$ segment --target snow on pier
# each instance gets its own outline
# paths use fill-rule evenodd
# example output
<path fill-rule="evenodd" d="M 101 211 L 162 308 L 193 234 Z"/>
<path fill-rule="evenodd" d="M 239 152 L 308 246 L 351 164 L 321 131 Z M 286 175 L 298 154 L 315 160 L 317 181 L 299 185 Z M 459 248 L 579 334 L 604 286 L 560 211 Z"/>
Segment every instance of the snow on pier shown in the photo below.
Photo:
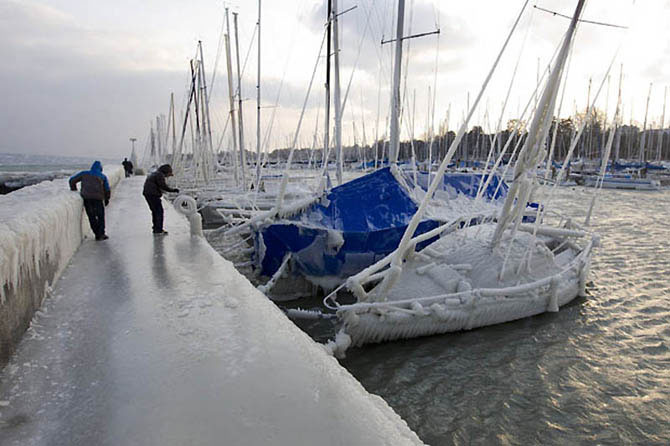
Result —
<path fill-rule="evenodd" d="M 341 366 L 288 319 L 200 237 L 191 236 L 186 219 L 166 204 L 166 228 L 171 234 L 157 238 L 151 234 L 149 210 L 141 194 L 142 176 L 121 181 L 107 210 L 108 241 L 83 241 L 5 368 L 0 373 L 0 445 L 98 445 L 159 444 L 163 445 L 356 444 L 421 444 L 420 440 L 381 398 L 370 394 Z"/>

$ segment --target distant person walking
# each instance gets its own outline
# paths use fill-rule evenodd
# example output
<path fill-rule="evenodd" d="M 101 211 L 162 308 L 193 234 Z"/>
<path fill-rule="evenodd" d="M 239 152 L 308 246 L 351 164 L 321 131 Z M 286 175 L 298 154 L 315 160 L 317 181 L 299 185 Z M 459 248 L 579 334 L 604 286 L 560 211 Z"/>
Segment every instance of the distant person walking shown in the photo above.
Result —
<path fill-rule="evenodd" d="M 166 177 L 173 176 L 172 168 L 168 163 L 160 166 L 157 170 L 149 175 L 145 181 L 143 190 L 143 194 L 148 204 L 152 214 L 153 232 L 156 235 L 166 235 L 169 233 L 163 229 L 163 218 L 164 214 L 161 199 L 163 191 L 179 193 L 179 189 L 169 187 L 166 183 Z"/>
<path fill-rule="evenodd" d="M 96 240 L 105 240 L 109 238 L 105 233 L 105 206 L 109 204 L 111 193 L 107 177 L 102 173 L 103 169 L 100 161 L 95 161 L 92 165 L 90 170 L 86 171 L 82 171 L 70 177 L 69 182 L 70 188 L 73 192 L 77 190 L 76 184 L 81 182 L 81 188 L 80 193 L 84 202 L 84 206 L 91 228 L 95 235 Z"/>
<path fill-rule="evenodd" d="M 134 169 L 133 163 L 126 158 L 125 157 L 122 163 L 125 172 L 125 176 L 126 178 L 130 177 L 133 173 L 133 169 Z"/>

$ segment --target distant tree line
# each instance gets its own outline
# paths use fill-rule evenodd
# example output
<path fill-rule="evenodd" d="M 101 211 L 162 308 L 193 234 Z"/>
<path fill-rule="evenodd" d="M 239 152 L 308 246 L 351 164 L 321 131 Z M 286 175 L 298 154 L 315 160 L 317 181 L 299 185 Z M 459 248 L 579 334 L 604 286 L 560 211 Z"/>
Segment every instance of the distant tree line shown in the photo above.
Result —
<path fill-rule="evenodd" d="M 666 160 L 670 159 L 670 129 L 648 129 L 644 131 L 635 125 L 622 125 L 617 128 L 610 159 L 620 159 L 654 161 L 658 159 Z M 509 120 L 505 129 L 498 134 L 485 132 L 481 126 L 473 126 L 463 137 L 453 157 L 454 160 L 468 161 L 472 160 L 485 161 L 489 154 L 492 144 L 496 144 L 492 156 L 497 156 L 510 141 L 505 158 L 509 158 L 516 146 L 520 151 L 527 135 L 526 123 L 515 120 Z M 439 134 L 432 138 L 423 137 L 400 143 L 399 161 L 410 161 L 414 155 L 418 163 L 430 159 L 440 162 L 456 137 L 456 132 L 441 128 Z M 585 128 L 575 148 L 572 158 L 600 159 L 605 148 L 611 126 L 606 125 L 603 113 L 596 110 L 592 118 Z M 546 146 L 549 151 L 555 133 L 554 160 L 563 160 L 584 117 L 578 114 L 573 117 L 554 120 L 548 133 Z M 388 159 L 388 141 L 379 140 L 376 143 L 343 147 L 344 161 L 349 164 L 354 162 L 373 161 L 377 152 L 377 159 Z M 293 161 L 302 165 L 310 161 L 321 164 L 323 151 L 302 148 L 295 151 Z M 282 148 L 269 153 L 270 162 L 287 160 L 290 149 Z M 250 164 L 255 163 L 256 154 L 247 150 L 247 159 Z M 335 151 L 331 148 L 329 157 L 330 161 L 335 161 Z M 644 147 L 643 154 L 640 147 Z"/>

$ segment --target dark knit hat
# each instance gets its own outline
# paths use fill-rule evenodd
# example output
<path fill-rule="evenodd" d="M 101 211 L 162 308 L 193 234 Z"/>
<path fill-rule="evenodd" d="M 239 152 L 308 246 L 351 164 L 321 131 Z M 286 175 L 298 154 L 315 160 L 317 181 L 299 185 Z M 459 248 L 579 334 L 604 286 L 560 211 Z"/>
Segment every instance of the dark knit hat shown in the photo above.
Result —
<path fill-rule="evenodd" d="M 172 168 L 170 164 L 164 164 L 159 167 L 158 170 L 165 175 L 170 175 L 173 173 Z"/>

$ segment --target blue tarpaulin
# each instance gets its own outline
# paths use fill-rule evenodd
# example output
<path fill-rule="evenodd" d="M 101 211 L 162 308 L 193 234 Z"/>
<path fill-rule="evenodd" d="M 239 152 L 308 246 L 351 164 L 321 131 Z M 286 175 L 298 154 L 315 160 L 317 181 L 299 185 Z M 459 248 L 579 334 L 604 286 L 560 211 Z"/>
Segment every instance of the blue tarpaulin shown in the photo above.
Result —
<path fill-rule="evenodd" d="M 256 252 L 265 252 L 260 262 L 261 274 L 270 276 L 278 269 L 285 255 L 291 251 L 293 265 L 306 275 L 317 276 L 337 276 L 344 277 L 354 274 L 394 250 L 397 246 L 411 218 L 418 207 L 391 173 L 389 168 L 384 168 L 334 188 L 327 195 L 326 200 L 316 203 L 298 215 L 280 222 L 259 229 L 265 247 L 256 246 Z M 421 234 L 438 226 L 438 222 L 433 220 L 423 220 L 417 229 L 416 234 Z M 421 248 L 436 240 L 431 239 L 417 247 Z M 257 235 L 256 244 L 261 243 Z"/>
<path fill-rule="evenodd" d="M 395 250 L 408 224 L 418 207 L 387 167 L 361 177 L 334 188 L 327 194 L 326 199 L 316 203 L 297 215 L 258 229 L 255 239 L 257 259 L 262 275 L 271 276 L 278 270 L 286 254 L 290 252 L 293 271 L 315 277 L 331 276 L 344 278 L 356 273 Z M 475 197 L 483 174 L 465 173 L 449 173 L 444 175 L 442 188 L 452 196 L 459 194 Z M 495 175 L 483 195 L 487 198 L 502 198 L 507 195 L 508 186 L 503 182 L 496 194 L 500 179 Z M 437 227 L 438 221 L 425 219 L 419 225 L 414 235 L 419 235 Z M 425 172 L 416 177 L 420 187 L 426 188 L 428 176 Z M 437 239 L 437 236 L 416 246 L 420 250 Z M 407 173 L 406 178 L 409 184 L 411 175 Z"/>
<path fill-rule="evenodd" d="M 480 184 L 485 184 L 489 175 L 474 173 L 445 173 L 440 189 L 450 192 L 452 198 L 459 193 L 471 197 L 475 198 Z M 507 195 L 508 187 L 503 181 L 499 189 L 498 186 L 501 182 L 500 177 L 494 174 L 483 195 L 485 197 L 490 200 L 503 198 Z M 428 173 L 420 173 L 417 177 L 417 181 L 420 187 L 427 191 L 428 185 Z M 434 178 L 434 174 L 431 174 L 431 178 Z"/>

